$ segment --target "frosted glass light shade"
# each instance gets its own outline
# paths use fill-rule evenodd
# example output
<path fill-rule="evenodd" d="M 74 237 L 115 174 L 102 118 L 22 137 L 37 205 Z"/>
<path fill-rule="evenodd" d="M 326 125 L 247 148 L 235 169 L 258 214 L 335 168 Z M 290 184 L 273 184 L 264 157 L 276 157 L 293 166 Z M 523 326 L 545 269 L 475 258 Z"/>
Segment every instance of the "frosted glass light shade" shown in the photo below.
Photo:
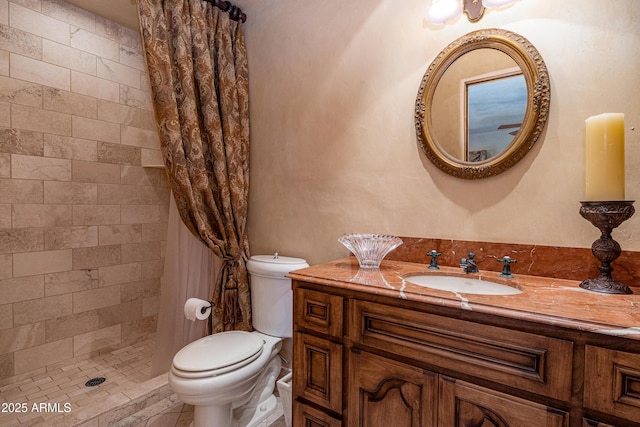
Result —
<path fill-rule="evenodd" d="M 426 15 L 426 19 L 431 23 L 435 25 L 443 25 L 447 22 L 458 18 L 462 12 L 462 2 L 459 0 L 434 0 L 428 9 Z"/>
<path fill-rule="evenodd" d="M 372 269 L 379 268 L 381 262 L 388 253 L 402 244 L 404 242 L 399 238 L 391 235 L 371 234 L 349 234 L 339 238 L 338 241 L 353 253 L 357 259 L 361 268 L 368 269 Z"/>

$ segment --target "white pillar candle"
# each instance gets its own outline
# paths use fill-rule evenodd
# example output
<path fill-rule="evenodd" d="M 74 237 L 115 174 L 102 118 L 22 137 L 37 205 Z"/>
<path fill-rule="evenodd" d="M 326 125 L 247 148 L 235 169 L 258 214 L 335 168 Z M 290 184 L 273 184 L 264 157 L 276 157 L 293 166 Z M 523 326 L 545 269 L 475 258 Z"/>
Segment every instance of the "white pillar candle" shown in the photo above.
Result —
<path fill-rule="evenodd" d="M 586 129 L 585 201 L 604 201 L 625 200 L 624 142 L 624 113 L 605 113 L 590 117 L 585 121 Z"/>

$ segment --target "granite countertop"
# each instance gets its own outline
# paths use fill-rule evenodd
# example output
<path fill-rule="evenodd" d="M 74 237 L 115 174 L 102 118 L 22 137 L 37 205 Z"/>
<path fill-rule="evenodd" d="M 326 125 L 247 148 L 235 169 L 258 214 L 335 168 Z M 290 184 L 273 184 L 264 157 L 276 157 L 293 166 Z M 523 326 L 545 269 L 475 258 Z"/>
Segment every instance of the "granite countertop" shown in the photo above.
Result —
<path fill-rule="evenodd" d="M 640 340 L 640 288 L 632 288 L 634 295 L 614 295 L 589 291 L 579 288 L 579 281 L 515 274 L 513 279 L 499 278 L 500 271 L 481 271 L 475 274 L 463 274 L 460 268 L 441 266 L 439 270 L 429 270 L 428 265 L 398 261 L 383 261 L 379 270 L 360 269 L 355 258 L 350 257 L 290 272 L 287 277 L 302 281 L 390 297 L 488 314 L 615 336 L 624 336 L 630 339 Z M 412 284 L 405 279 L 411 276 L 430 275 L 452 275 L 496 282 L 518 288 L 523 293 L 503 296 L 466 294 L 428 288 Z"/>

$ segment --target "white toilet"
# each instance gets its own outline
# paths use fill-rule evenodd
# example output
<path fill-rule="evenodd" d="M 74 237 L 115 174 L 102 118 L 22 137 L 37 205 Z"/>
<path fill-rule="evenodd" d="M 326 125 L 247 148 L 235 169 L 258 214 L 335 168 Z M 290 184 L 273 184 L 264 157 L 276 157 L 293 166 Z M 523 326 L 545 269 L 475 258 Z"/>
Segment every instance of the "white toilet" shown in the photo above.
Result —
<path fill-rule="evenodd" d="M 273 412 L 277 403 L 273 390 L 281 369 L 281 362 L 278 354 L 282 345 L 282 339 L 292 337 L 292 301 L 291 280 L 284 277 L 288 272 L 309 266 L 304 259 L 280 256 L 272 255 L 252 256 L 247 265 L 251 280 L 253 332 L 233 331 L 218 333 L 201 338 L 187 345 L 175 355 L 169 375 L 169 384 L 178 397 L 185 403 L 194 405 L 194 427 L 253 427 Z"/>

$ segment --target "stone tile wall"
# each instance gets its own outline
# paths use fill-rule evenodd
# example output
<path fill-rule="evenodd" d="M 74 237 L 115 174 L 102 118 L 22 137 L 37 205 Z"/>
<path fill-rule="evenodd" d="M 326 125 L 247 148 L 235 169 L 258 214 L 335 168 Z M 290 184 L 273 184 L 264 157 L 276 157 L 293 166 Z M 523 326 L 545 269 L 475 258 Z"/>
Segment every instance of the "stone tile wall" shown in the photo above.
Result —
<path fill-rule="evenodd" d="M 0 0 L 0 379 L 31 372 L 68 359 L 81 358 L 130 342 L 155 332 L 170 190 L 162 169 L 142 168 L 143 161 L 158 161 L 159 153 L 145 66 L 138 33 L 59 0 Z"/>

